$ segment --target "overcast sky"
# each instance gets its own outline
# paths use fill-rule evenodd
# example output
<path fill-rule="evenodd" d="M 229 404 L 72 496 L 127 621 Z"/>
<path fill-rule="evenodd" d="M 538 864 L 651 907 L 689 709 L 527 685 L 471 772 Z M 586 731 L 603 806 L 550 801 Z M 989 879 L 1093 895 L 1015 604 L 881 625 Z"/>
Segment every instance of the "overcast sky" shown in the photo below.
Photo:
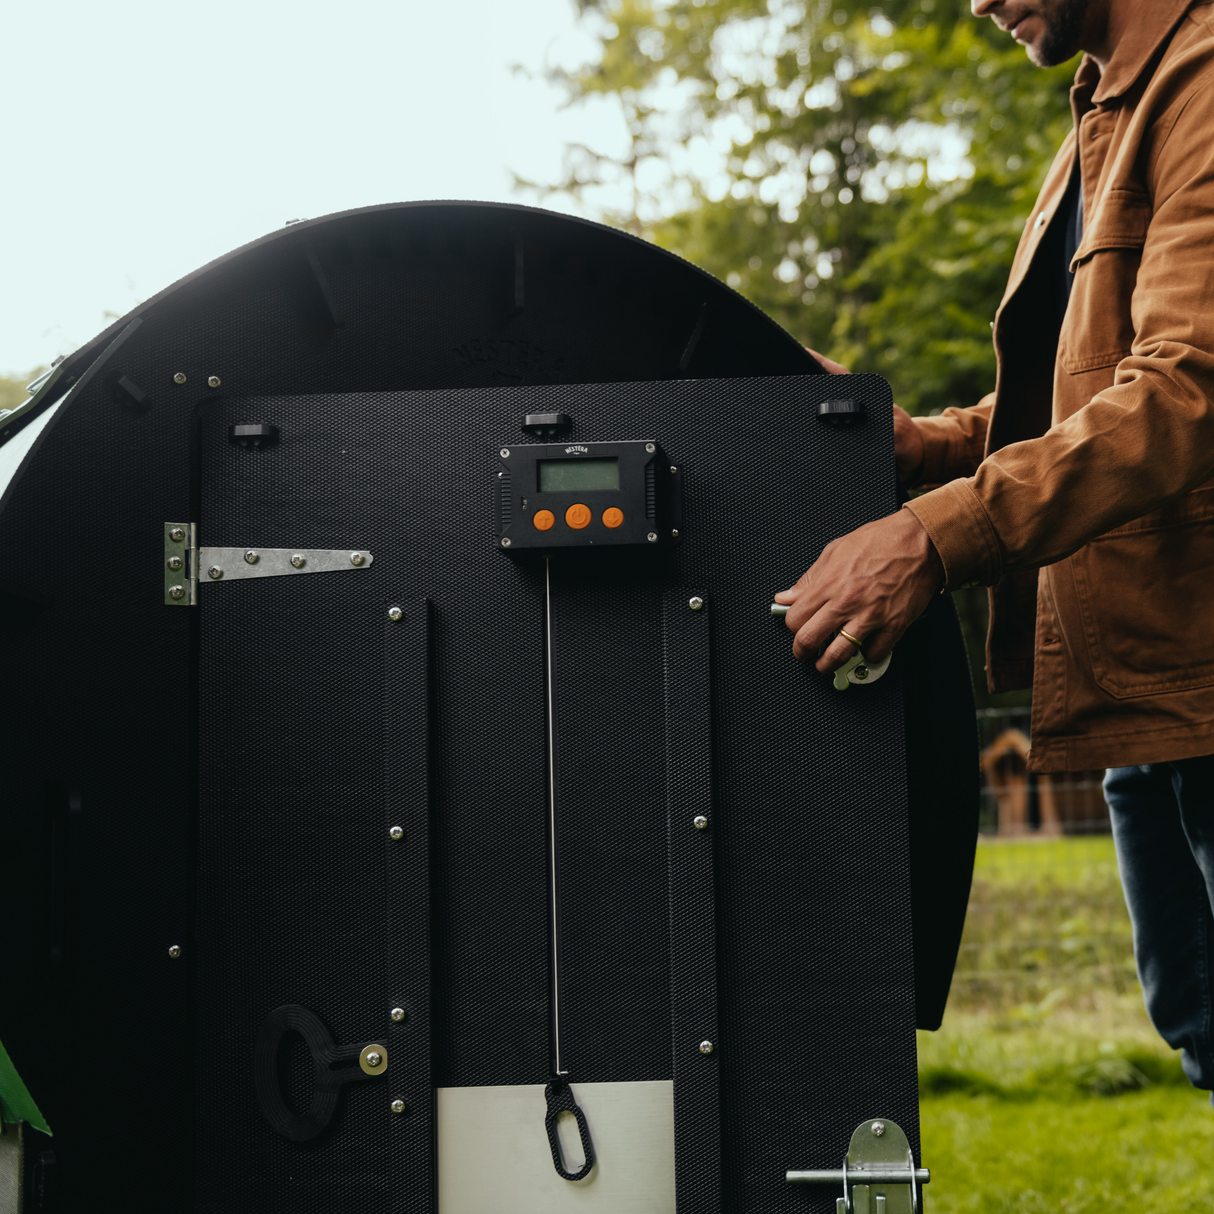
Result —
<path fill-rule="evenodd" d="M 561 112 L 561 94 L 545 83 L 511 71 L 516 63 L 540 73 L 545 64 L 575 65 L 593 55 L 594 43 L 577 25 L 573 0 L 346 0 L 341 5 L 304 0 L 116 0 L 9 2 L 0 6 L 0 43 L 5 49 L 5 97 L 1 135 L 7 179 L 0 236 L 0 374 L 21 374 L 79 346 L 109 323 L 104 312 L 123 312 L 201 264 L 292 219 L 393 200 L 448 198 L 525 201 L 511 191 L 511 169 L 534 180 L 557 177 L 564 143 L 579 139 L 607 151 L 623 148 L 623 122 L 610 104 Z"/>

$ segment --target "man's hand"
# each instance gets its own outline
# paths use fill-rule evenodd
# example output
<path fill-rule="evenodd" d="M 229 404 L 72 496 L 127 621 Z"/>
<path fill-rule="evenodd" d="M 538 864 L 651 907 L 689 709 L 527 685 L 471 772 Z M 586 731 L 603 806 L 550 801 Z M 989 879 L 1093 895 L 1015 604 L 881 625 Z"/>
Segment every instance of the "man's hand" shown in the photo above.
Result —
<path fill-rule="evenodd" d="M 860 528 L 828 544 L 818 560 L 791 589 L 775 594 L 775 602 L 790 606 L 784 622 L 794 634 L 793 653 L 799 660 L 824 650 L 815 665 L 823 674 L 833 672 L 856 654 L 856 646 L 838 634 L 842 629 L 862 641 L 864 656 L 874 663 L 883 660 L 913 621 L 921 614 L 944 581 L 944 568 L 933 544 L 913 512 L 905 510 Z"/>
<path fill-rule="evenodd" d="M 913 420 L 907 412 L 894 404 L 894 429 L 896 470 L 899 481 L 906 486 L 915 484 L 924 465 L 925 453 L 923 441 Z M 843 375 L 850 374 L 847 368 L 806 347 L 807 351 L 832 375 Z"/>

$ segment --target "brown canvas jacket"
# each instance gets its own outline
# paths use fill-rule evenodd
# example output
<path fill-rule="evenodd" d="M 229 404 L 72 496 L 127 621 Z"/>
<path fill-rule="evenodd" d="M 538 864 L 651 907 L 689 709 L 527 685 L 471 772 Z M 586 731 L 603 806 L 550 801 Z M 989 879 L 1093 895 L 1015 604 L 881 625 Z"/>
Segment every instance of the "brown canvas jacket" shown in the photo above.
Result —
<path fill-rule="evenodd" d="M 993 328 L 998 367 L 995 391 L 976 406 L 918 420 L 926 451 L 922 480 L 938 486 L 909 503 L 941 554 L 949 589 L 976 582 L 992 587 L 987 677 L 993 692 L 1033 685 L 1031 768 L 1037 771 L 1074 770 L 1165 761 L 1214 753 L 1214 482 L 1214 351 L 1214 8 L 1208 0 L 1138 0 L 1131 37 L 1122 38 L 1104 73 L 1085 56 L 1071 92 L 1075 128 L 1060 149 L 1024 230 Z M 1075 280 L 1061 335 L 1056 334 L 1056 282 L 1063 249 L 1059 209 L 1077 155 L 1084 191 L 1084 236 L 1072 262 Z"/>

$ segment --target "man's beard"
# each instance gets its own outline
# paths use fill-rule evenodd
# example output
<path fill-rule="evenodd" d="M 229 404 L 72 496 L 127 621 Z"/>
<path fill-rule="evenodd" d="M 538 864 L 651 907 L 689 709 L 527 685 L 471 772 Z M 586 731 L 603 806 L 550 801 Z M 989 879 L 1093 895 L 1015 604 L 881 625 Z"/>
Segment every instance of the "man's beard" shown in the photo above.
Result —
<path fill-rule="evenodd" d="M 1029 50 L 1030 57 L 1038 67 L 1051 67 L 1064 63 L 1077 53 L 1087 11 L 1090 0 L 1057 0 L 1048 15 L 1043 13 L 1045 32 L 1039 45 Z"/>

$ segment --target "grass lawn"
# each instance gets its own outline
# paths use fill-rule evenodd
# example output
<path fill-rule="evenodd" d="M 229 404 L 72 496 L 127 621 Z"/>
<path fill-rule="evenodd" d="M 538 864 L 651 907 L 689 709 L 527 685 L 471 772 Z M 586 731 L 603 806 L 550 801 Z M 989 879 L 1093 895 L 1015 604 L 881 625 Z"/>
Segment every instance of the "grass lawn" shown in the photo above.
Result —
<path fill-rule="evenodd" d="M 1189 1087 L 1177 1056 L 1157 1037 L 1145 1014 L 1133 972 L 1130 939 L 1110 841 L 1106 837 L 981 843 L 973 896 L 952 997 L 940 1032 L 918 1034 L 923 1161 L 933 1172 L 925 1203 L 932 1212 L 1129 1211 L 1145 1214 L 1214 1210 L 1214 1113 L 1207 1094 Z"/>

